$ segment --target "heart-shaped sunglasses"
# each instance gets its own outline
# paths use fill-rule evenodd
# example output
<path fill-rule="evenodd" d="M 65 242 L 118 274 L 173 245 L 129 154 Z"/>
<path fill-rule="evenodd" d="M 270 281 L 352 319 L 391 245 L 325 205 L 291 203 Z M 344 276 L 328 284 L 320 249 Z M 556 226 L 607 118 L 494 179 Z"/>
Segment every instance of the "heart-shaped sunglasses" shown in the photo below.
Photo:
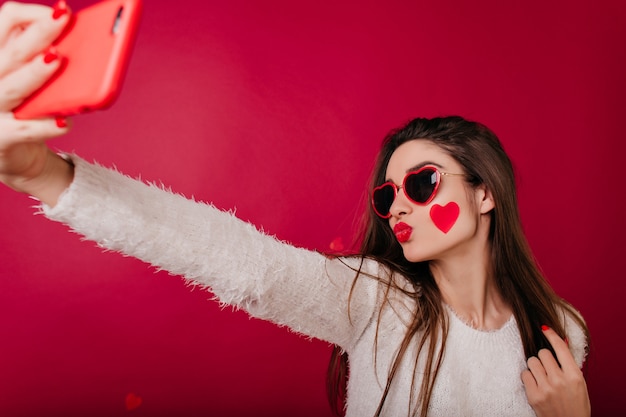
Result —
<path fill-rule="evenodd" d="M 415 171 L 408 172 L 404 178 L 401 187 L 390 181 L 386 182 L 379 186 L 373 189 L 371 203 L 376 214 L 382 218 L 386 219 L 391 217 L 390 210 L 399 190 L 403 189 L 408 199 L 414 203 L 420 205 L 427 205 L 435 196 L 440 184 L 441 176 L 464 176 L 467 174 L 460 174 L 444 172 L 439 171 L 435 166 L 427 165 Z"/>

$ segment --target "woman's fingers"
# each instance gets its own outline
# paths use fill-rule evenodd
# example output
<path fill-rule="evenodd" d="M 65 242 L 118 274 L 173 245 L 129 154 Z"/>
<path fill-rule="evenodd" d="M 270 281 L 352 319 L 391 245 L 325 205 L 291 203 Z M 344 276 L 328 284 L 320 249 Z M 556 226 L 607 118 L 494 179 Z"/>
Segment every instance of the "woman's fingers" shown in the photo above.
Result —
<path fill-rule="evenodd" d="M 0 8 L 0 47 L 4 46 L 8 39 L 25 28 L 28 24 L 46 17 L 50 17 L 51 9 L 45 6 L 36 4 L 24 4 L 11 1 L 3 2 Z"/>
<path fill-rule="evenodd" d="M 12 113 L 0 114 L 0 156 L 8 149 L 17 144 L 31 142 L 41 142 L 67 133 L 71 126 L 70 122 L 66 119 L 62 118 L 45 118 L 33 120 L 19 120 L 14 118 Z"/>
<path fill-rule="evenodd" d="M 69 20 L 69 10 L 64 2 L 60 2 L 53 8 L 39 5 L 10 2 L 5 2 L 0 9 L 0 78 L 5 76 L 43 52 L 62 32 Z"/>
<path fill-rule="evenodd" d="M 33 120 L 16 120 L 11 113 L 0 114 L 0 181 L 15 189 L 21 189 L 19 184 L 27 183 L 32 179 L 38 177 L 45 164 L 47 149 L 43 141 L 66 133 L 70 127 L 65 119 L 57 120 L 53 118 L 45 118 Z"/>
<path fill-rule="evenodd" d="M 521 378 L 529 401 L 530 403 L 537 396 L 539 392 L 539 388 L 537 382 L 535 378 L 530 370 L 526 370 L 522 372 Z"/>
<path fill-rule="evenodd" d="M 0 112 L 9 112 L 40 87 L 59 69 L 60 59 L 50 45 L 64 29 L 69 19 L 69 10 L 62 0 L 53 8 L 40 5 L 9 2 L 4 3 L 0 10 Z"/>
<path fill-rule="evenodd" d="M 542 349 L 538 352 L 537 357 L 532 357 L 528 359 L 527 364 L 529 370 L 539 385 L 558 382 L 563 376 L 564 372 L 579 371 L 577 366 L 566 342 L 553 330 L 546 326 L 542 326 L 542 331 L 552 346 L 556 354 L 556 359 L 549 349 Z"/>
<path fill-rule="evenodd" d="M 566 342 L 558 336 L 556 332 L 544 325 L 542 329 L 557 355 L 556 359 L 549 349 L 543 349 L 539 351 L 537 357 L 532 357 L 527 360 L 528 370 L 523 371 L 521 376 L 529 403 L 539 417 L 548 416 L 552 417 L 557 416 L 590 416 L 590 405 L 585 380 L 570 351 Z"/>
<path fill-rule="evenodd" d="M 69 11 L 63 2 L 58 3 L 54 8 L 38 5 L 7 2 L 1 6 L 0 13 L 0 181 L 17 190 L 24 192 L 41 191 L 46 177 L 42 176 L 50 160 L 50 153 L 44 142 L 49 139 L 66 133 L 69 127 L 65 120 L 58 121 L 53 118 L 43 118 L 35 120 L 16 120 L 12 110 L 47 81 L 59 68 L 61 61 L 50 45 L 62 32 L 69 21 Z M 68 168 L 62 164 L 61 169 Z"/>
<path fill-rule="evenodd" d="M 558 372 L 562 372 L 561 368 L 559 364 L 552 353 L 549 349 L 541 349 L 538 353 L 537 357 L 540 361 L 545 372 L 548 376 L 557 374 Z"/>
<path fill-rule="evenodd" d="M 540 386 L 545 384 L 547 380 L 548 375 L 546 370 L 543 365 L 540 359 L 536 357 L 530 357 L 527 362 L 528 369 L 532 376 L 536 382 L 536 384 Z"/>
<path fill-rule="evenodd" d="M 561 365 L 562 370 L 573 370 L 571 369 L 579 370 L 579 368 L 575 361 L 567 343 L 552 329 L 546 326 L 542 326 L 542 330 L 547 339 L 552 346 L 556 354 L 556 358 Z"/>
<path fill-rule="evenodd" d="M 0 112 L 10 112 L 21 103 L 26 98 L 47 82 L 50 77 L 58 70 L 61 60 L 54 49 L 50 49 L 42 54 L 4 77 L 0 78 Z"/>

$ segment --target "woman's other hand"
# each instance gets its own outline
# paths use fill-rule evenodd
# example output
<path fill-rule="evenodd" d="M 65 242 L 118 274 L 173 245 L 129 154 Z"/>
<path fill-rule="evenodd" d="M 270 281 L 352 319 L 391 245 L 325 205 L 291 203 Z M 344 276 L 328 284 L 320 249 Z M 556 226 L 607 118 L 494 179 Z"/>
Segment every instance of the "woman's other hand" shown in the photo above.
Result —
<path fill-rule="evenodd" d="M 565 341 L 552 330 L 544 325 L 543 330 L 545 335 L 552 346 L 557 356 L 558 362 L 547 348 L 539 351 L 538 356 L 528 359 L 528 369 L 521 374 L 529 403 L 535 411 L 538 417 L 557 417 L 561 416 L 574 417 L 587 417 L 591 415 L 589 398 L 586 383 L 582 372 L 576 363 Z"/>
<path fill-rule="evenodd" d="M 33 120 L 16 120 L 12 112 L 23 100 L 40 87 L 59 69 L 60 58 L 50 46 L 63 30 L 69 19 L 70 12 L 64 1 L 60 1 L 52 8 L 42 5 L 18 3 L 9 1 L 0 6 L 0 181 L 18 191 L 31 194 L 47 204 L 54 205 L 59 195 L 71 183 L 73 176 L 73 167 L 50 150 L 45 144 L 46 140 L 66 133 L 69 128 L 66 119 L 44 118 Z"/>

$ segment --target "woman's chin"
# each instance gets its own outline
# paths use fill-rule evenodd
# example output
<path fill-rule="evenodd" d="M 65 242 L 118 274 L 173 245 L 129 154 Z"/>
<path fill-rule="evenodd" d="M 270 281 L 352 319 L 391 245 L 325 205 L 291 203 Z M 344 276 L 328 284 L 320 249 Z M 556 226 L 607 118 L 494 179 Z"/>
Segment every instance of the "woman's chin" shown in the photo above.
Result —
<path fill-rule="evenodd" d="M 424 254 L 412 252 L 405 249 L 403 253 L 404 253 L 404 256 L 409 262 L 414 263 L 429 261 L 432 258 Z"/>

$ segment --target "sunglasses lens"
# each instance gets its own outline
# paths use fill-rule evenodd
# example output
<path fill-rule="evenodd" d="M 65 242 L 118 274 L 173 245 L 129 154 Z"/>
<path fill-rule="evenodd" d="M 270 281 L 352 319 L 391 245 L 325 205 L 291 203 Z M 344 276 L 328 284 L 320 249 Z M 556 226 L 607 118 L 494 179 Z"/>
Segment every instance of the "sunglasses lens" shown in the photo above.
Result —
<path fill-rule="evenodd" d="M 435 169 L 428 167 L 415 172 L 409 173 L 405 178 L 403 187 L 405 193 L 409 199 L 418 204 L 426 204 L 431 201 L 438 187 L 439 175 Z M 390 210 L 396 196 L 396 189 L 394 185 L 390 183 L 386 183 L 373 190 L 372 203 L 374 210 L 380 217 L 385 218 L 390 217 Z"/>
<path fill-rule="evenodd" d="M 376 188 L 373 192 L 373 198 L 372 200 L 374 209 L 378 215 L 382 217 L 386 217 L 389 215 L 390 209 L 395 197 L 395 191 L 394 187 L 390 184 L 385 184 L 380 187 Z"/>
<path fill-rule="evenodd" d="M 437 172 L 429 167 L 418 172 L 410 174 L 406 177 L 404 186 L 406 195 L 415 202 L 421 204 L 427 203 L 432 198 L 437 186 L 438 179 Z"/>

